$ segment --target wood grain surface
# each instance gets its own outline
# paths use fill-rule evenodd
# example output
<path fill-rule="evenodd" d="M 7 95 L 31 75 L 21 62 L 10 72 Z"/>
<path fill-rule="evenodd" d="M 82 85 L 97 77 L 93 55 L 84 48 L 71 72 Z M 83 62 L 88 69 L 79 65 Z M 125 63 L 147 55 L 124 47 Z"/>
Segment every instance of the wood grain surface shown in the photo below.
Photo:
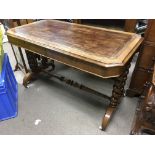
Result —
<path fill-rule="evenodd" d="M 106 29 L 83 25 L 70 23 L 54 20 L 41 20 L 43 21 L 36 22 L 26 25 L 18 27 L 11 29 L 7 32 L 8 38 L 10 37 L 17 38 L 21 40 L 29 42 L 46 48 L 52 50 L 62 53 L 66 55 L 70 55 L 73 57 L 82 59 L 86 61 L 95 63 L 105 67 L 118 66 L 123 66 L 134 53 L 136 49 L 142 41 L 141 37 L 137 34 L 119 31 Z"/>

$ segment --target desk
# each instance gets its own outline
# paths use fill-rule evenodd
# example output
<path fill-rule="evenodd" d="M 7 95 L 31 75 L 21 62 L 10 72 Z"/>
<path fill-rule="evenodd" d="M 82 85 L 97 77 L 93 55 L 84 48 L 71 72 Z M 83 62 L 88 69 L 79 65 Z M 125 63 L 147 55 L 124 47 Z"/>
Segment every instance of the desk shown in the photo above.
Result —
<path fill-rule="evenodd" d="M 110 120 L 112 115 L 116 109 L 120 102 L 120 100 L 124 93 L 124 87 L 127 77 L 128 72 L 132 58 L 142 41 L 142 37 L 137 34 L 119 31 L 106 29 L 72 23 L 70 23 L 54 20 L 43 20 L 18 27 L 8 30 L 7 34 L 9 42 L 20 47 L 27 49 L 27 50 L 41 55 L 69 66 L 77 69 L 94 75 L 103 78 L 113 78 L 115 81 L 113 88 L 111 97 L 100 93 L 74 81 L 69 79 L 67 79 L 63 76 L 55 75 L 52 74 L 50 75 L 70 85 L 85 91 L 107 98 L 110 102 L 110 103 L 103 118 L 101 129 L 105 130 Z M 24 85 L 26 86 L 27 82 L 31 77 L 33 73 L 27 73 L 24 79 Z"/>

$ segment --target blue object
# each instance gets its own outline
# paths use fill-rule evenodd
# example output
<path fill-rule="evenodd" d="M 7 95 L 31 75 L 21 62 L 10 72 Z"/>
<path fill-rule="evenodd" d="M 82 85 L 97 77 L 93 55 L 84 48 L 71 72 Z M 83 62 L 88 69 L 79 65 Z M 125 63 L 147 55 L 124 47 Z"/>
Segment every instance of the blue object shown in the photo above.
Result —
<path fill-rule="evenodd" d="M 0 121 L 12 118 L 17 116 L 18 106 L 18 85 L 16 80 L 12 69 L 9 60 L 8 56 L 5 52 L 4 56 L 3 65 L 2 71 L 0 75 Z"/>

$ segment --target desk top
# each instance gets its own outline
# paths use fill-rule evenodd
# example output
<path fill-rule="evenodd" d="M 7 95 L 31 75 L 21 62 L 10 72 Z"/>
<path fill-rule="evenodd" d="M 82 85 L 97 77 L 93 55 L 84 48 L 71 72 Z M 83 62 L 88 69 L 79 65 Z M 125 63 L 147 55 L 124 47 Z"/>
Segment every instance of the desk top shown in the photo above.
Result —
<path fill-rule="evenodd" d="M 53 50 L 64 54 L 90 62 L 92 62 L 104 67 L 119 66 L 123 66 L 130 58 L 134 53 L 137 48 L 142 41 L 141 36 L 133 33 L 124 32 L 120 31 L 112 30 L 90 26 L 83 25 L 70 23 L 54 20 L 44 20 L 25 25 L 8 30 L 7 35 L 11 37 L 15 38 L 38 45 L 47 49 Z"/>

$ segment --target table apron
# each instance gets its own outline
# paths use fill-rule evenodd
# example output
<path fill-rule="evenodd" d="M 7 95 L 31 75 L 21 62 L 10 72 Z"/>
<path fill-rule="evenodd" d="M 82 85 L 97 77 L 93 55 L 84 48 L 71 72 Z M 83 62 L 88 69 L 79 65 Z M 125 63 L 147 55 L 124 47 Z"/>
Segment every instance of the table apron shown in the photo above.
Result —
<path fill-rule="evenodd" d="M 72 56 L 66 55 L 62 53 L 48 49 L 38 45 L 28 42 L 22 40 L 17 38 L 12 37 L 8 35 L 8 38 L 9 42 L 15 45 L 26 49 L 29 50 L 29 51 L 43 56 L 54 60 L 69 66 L 77 69 L 94 75 L 103 78 L 108 78 L 117 77 L 121 75 L 121 74 L 124 70 L 124 66 L 120 66 L 108 67 L 100 66 L 96 64 L 86 61 L 76 58 Z"/>

